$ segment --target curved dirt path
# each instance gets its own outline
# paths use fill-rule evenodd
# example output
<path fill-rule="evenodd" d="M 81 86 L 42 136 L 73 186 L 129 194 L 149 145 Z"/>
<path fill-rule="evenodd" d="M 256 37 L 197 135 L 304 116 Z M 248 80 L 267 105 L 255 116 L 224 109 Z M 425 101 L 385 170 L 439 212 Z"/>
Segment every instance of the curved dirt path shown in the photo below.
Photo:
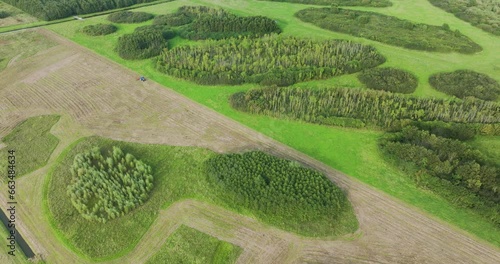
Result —
<path fill-rule="evenodd" d="M 303 154 L 242 125 L 169 89 L 150 81 L 144 83 L 136 81 L 136 74 L 71 42 L 49 31 L 41 30 L 40 33 L 58 42 L 57 46 L 15 64 L 0 73 L 0 136 L 4 136 L 20 121 L 30 116 L 46 113 L 65 114 L 66 125 L 58 126 L 52 130 L 62 141 L 50 162 L 70 141 L 85 135 L 94 134 L 115 139 L 146 143 L 207 147 L 218 152 L 259 149 L 297 161 L 320 170 L 347 191 L 360 223 L 359 237 L 348 240 L 325 241 L 314 239 L 304 239 L 260 224 L 254 220 L 243 217 L 213 206 L 192 201 L 175 204 L 167 210 L 178 210 L 183 213 L 172 219 L 163 211 L 135 250 L 136 253 L 157 249 L 175 226 L 182 223 L 241 246 L 245 250 L 238 262 L 247 263 L 287 263 L 297 262 L 334 263 L 498 263 L 500 259 L 499 249 L 471 238 L 466 234 L 407 205 L 402 203 Z M 46 167 L 22 178 L 19 182 L 19 188 L 27 191 L 19 196 L 27 207 L 35 209 L 31 212 L 21 212 L 23 223 L 32 231 L 34 243 L 39 243 L 49 263 L 87 263 L 61 244 L 46 221 L 40 200 Z"/>

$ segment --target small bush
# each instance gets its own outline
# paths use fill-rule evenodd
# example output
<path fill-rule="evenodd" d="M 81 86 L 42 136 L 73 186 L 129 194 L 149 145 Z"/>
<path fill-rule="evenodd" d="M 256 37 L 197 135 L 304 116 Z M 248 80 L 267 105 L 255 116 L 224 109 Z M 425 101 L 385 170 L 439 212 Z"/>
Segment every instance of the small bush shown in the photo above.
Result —
<path fill-rule="evenodd" d="M 10 13 L 5 11 L 0 10 L 0 19 L 6 18 L 10 16 Z"/>
<path fill-rule="evenodd" d="M 122 12 L 118 12 L 108 15 L 108 20 L 115 23 L 140 23 L 151 19 L 155 16 L 154 15 L 149 13 L 141 12 L 121 11 Z"/>
<path fill-rule="evenodd" d="M 126 154 L 119 148 L 115 147 L 107 155 L 103 155 L 98 147 L 94 147 L 91 151 L 79 154 L 75 156 L 71 171 L 73 178 L 72 184 L 68 186 L 67 192 L 73 205 L 85 219 L 93 221 L 105 222 L 127 213 L 143 203 L 147 200 L 149 191 L 153 188 L 153 177 L 151 173 L 151 167 L 138 160 L 131 154 Z"/>
<path fill-rule="evenodd" d="M 495 101 L 500 93 L 500 84 L 495 80 L 484 74 L 469 70 L 457 70 L 457 71 L 445 73 L 440 73 L 432 75 L 429 79 L 429 83 L 436 89 L 445 93 L 451 95 L 461 98 L 469 97 L 470 96 L 485 100 Z"/>
<path fill-rule="evenodd" d="M 373 69 L 368 69 L 362 72 L 358 75 L 358 79 L 370 89 L 381 90 L 392 92 L 408 94 L 414 92 L 418 85 L 418 81 L 416 77 L 409 72 L 403 70 L 392 68 L 371 68 Z"/>
<path fill-rule="evenodd" d="M 84 27 L 82 31 L 83 33 L 88 35 L 93 36 L 107 35 L 113 33 L 117 31 L 117 27 L 115 25 L 111 24 L 97 24 L 95 25 L 89 25 Z"/>

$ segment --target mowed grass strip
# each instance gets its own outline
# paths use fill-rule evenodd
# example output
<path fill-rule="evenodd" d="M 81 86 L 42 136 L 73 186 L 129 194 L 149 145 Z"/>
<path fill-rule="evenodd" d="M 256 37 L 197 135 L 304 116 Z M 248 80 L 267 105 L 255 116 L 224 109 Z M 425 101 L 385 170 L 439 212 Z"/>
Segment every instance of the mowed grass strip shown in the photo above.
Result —
<path fill-rule="evenodd" d="M 280 217 L 268 212 L 258 212 L 246 207 L 237 201 L 226 200 L 223 190 L 214 188 L 207 180 L 204 162 L 218 154 L 206 149 L 191 147 L 177 147 L 161 145 L 152 145 L 123 142 L 97 137 L 88 137 L 68 147 L 56 162 L 49 173 L 44 191 L 49 221 L 58 234 L 59 238 L 82 257 L 96 261 L 105 261 L 124 255 L 133 248 L 142 238 L 156 218 L 160 209 L 166 208 L 175 202 L 184 199 L 195 199 L 214 204 L 239 213 L 258 219 L 265 223 L 272 224 L 287 231 L 287 226 L 301 226 L 295 230 L 299 234 L 313 237 L 319 234 L 323 237 L 333 238 L 354 232 L 357 227 L 357 222 L 350 205 L 346 205 L 347 209 L 338 217 L 332 215 L 331 219 L 335 219 L 337 225 L 318 225 L 318 221 L 303 222 L 300 217 L 309 211 L 296 206 L 289 213 L 290 217 L 284 221 L 276 221 Z M 121 148 L 125 153 L 130 153 L 152 167 L 154 182 L 154 186 L 144 204 L 136 208 L 125 215 L 111 220 L 105 223 L 92 222 L 85 219 L 80 215 L 71 202 L 67 193 L 67 188 L 71 183 L 71 175 L 69 171 L 76 154 L 90 150 L 93 146 L 98 146 L 103 150 L 110 149 L 114 146 Z"/>
<path fill-rule="evenodd" d="M 133 32 L 135 27 L 148 24 L 134 25 L 119 25 L 119 32 L 103 37 L 88 37 L 78 32 L 84 25 L 107 22 L 105 15 L 81 21 L 75 21 L 59 25 L 50 25 L 50 29 L 136 72 L 149 78 L 256 130 L 319 160 L 332 167 L 339 170 L 397 198 L 500 247 L 500 230 L 466 209 L 454 207 L 443 199 L 427 191 L 419 189 L 411 179 L 400 169 L 384 160 L 377 146 L 378 140 L 384 133 L 362 129 L 353 129 L 324 126 L 243 113 L 234 110 L 229 106 L 228 99 L 232 93 L 254 89 L 256 85 L 224 86 L 202 86 L 165 75 L 156 71 L 154 63 L 150 60 L 128 61 L 120 58 L 113 50 L 120 35 Z M 350 7 L 354 9 L 372 11 L 416 22 L 441 26 L 445 22 L 453 29 L 457 29 L 483 47 L 483 51 L 472 55 L 415 51 L 397 47 L 375 41 L 323 29 L 299 20 L 292 15 L 306 7 L 300 4 L 260 1 L 233 1 L 183 0 L 137 9 L 141 11 L 159 14 L 173 13 L 182 5 L 202 5 L 221 7 L 238 15 L 249 16 L 257 14 L 275 19 L 283 30 L 282 34 L 321 40 L 330 39 L 346 39 L 374 46 L 388 59 L 383 66 L 401 68 L 418 76 L 419 84 L 413 95 L 420 97 L 451 98 L 447 95 L 432 88 L 427 81 L 432 74 L 440 72 L 447 72 L 466 68 L 487 74 L 500 82 L 500 53 L 497 52 L 499 39 L 433 6 L 426 0 L 392 0 L 393 6 L 388 8 Z M 354 74 L 324 80 L 301 83 L 294 86 L 315 88 L 330 87 L 358 87 L 362 86 Z M 179 38 L 173 38 L 170 48 L 181 45 L 199 45 L 200 42 L 189 41 Z"/>
<path fill-rule="evenodd" d="M 15 150 L 16 162 L 15 167 L 16 175 L 17 177 L 22 176 L 46 165 L 49 158 L 59 142 L 58 138 L 49 133 L 52 126 L 58 122 L 60 116 L 52 115 L 48 115 L 29 118 L 15 127 L 13 131 L 2 139 L 2 142 L 6 145 L 4 149 L 11 150 Z M 7 151 L 2 151 L 0 155 L 0 167 L 2 171 L 6 171 L 7 161 Z"/>
<path fill-rule="evenodd" d="M 242 251 L 243 250 L 239 247 L 227 242 L 219 240 L 216 238 L 189 227 L 181 225 L 175 232 L 171 234 L 160 251 L 159 251 L 145 263 L 147 264 L 168 263 L 195 263 L 218 264 L 226 264 L 235 263 Z"/>

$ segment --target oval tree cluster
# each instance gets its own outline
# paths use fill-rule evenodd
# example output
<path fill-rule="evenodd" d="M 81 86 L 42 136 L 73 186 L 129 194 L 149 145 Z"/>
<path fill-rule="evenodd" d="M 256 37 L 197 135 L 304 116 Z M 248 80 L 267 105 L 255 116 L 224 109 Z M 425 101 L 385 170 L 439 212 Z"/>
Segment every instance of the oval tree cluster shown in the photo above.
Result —
<path fill-rule="evenodd" d="M 415 75 L 403 70 L 394 68 L 373 68 L 362 71 L 358 76 L 358 79 L 370 89 L 381 90 L 398 93 L 403 93 L 408 94 L 414 92 L 418 85 L 418 80 Z"/>
<path fill-rule="evenodd" d="M 344 193 L 326 177 L 317 171 L 300 166 L 298 163 L 283 159 L 258 151 L 240 154 L 234 154 L 218 155 L 206 161 L 206 169 L 209 182 L 222 189 L 220 193 L 226 195 L 225 200 L 243 207 L 260 216 L 281 223 L 285 222 L 295 226 L 291 229 L 297 229 L 305 228 L 304 224 L 313 226 L 316 221 L 326 221 L 331 225 L 335 225 L 335 219 L 350 207 L 349 203 Z"/>
<path fill-rule="evenodd" d="M 116 49 L 120 57 L 131 60 L 134 59 L 144 59 L 156 56 L 160 54 L 162 50 L 168 48 L 168 40 L 174 37 L 175 33 L 168 27 L 160 25 L 149 25 L 136 28 L 132 34 L 126 34 L 120 37 L 119 37 Z"/>
<path fill-rule="evenodd" d="M 140 23 L 151 19 L 155 16 L 154 15 L 149 13 L 143 12 L 122 11 L 114 13 L 108 15 L 108 20 L 115 23 Z"/>
<path fill-rule="evenodd" d="M 458 71 L 433 74 L 429 79 L 429 83 L 436 89 L 447 94 L 455 96 L 459 98 L 474 97 L 485 100 L 495 101 L 500 94 L 500 84 L 494 79 L 484 74 L 469 70 L 456 70 Z"/>
<path fill-rule="evenodd" d="M 83 27 L 82 32 L 87 35 L 94 36 L 107 35 L 113 33 L 117 31 L 117 27 L 115 25 L 111 24 L 103 24 L 99 23 L 101 24 L 89 25 Z"/>
<path fill-rule="evenodd" d="M 382 7 L 387 7 L 392 5 L 392 3 L 388 0 L 265 0 L 267 1 L 282 2 L 299 3 L 303 4 L 326 5 L 351 6 L 359 6 Z"/>
<path fill-rule="evenodd" d="M 149 193 L 153 187 L 153 181 L 152 170 L 150 166 L 137 159 L 132 154 L 124 153 L 119 147 L 115 147 L 104 156 L 98 147 L 94 147 L 89 151 L 84 153 L 80 153 L 75 156 L 73 164 L 70 170 L 73 177 L 72 184 L 68 186 L 67 192 L 73 205 L 85 219 L 93 221 L 98 221 L 103 223 L 107 221 L 123 215 L 129 212 L 146 201 Z"/>
<path fill-rule="evenodd" d="M 334 76 L 356 72 L 382 64 L 386 59 L 372 47 L 348 41 L 338 40 L 319 41 L 292 37 L 285 37 L 274 34 L 258 38 L 242 37 L 216 41 L 207 41 L 204 45 L 188 46 L 182 46 L 163 52 L 157 62 L 157 66 L 160 71 L 176 77 L 192 80 L 200 84 L 228 84 L 259 83 L 263 85 L 272 85 L 285 86 L 299 82 L 317 79 L 325 79 Z"/>

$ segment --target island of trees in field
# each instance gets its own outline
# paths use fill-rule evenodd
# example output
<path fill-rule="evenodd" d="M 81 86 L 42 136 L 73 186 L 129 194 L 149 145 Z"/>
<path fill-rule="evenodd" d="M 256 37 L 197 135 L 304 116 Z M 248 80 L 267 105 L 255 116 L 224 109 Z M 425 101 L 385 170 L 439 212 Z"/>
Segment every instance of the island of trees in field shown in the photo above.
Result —
<path fill-rule="evenodd" d="M 154 15 L 149 13 L 143 12 L 121 11 L 119 12 L 113 13 L 109 15 L 108 16 L 108 20 L 115 23 L 140 23 L 148 20 L 153 19 Z"/>
<path fill-rule="evenodd" d="M 429 82 L 434 88 L 447 94 L 461 98 L 465 98 L 470 96 L 485 100 L 495 101 L 500 94 L 500 84 L 494 79 L 484 74 L 469 70 L 456 70 L 458 71 L 450 72 L 438 73 L 431 76 L 430 75 Z"/>
<path fill-rule="evenodd" d="M 335 7 L 329 8 L 310 8 L 299 11 L 294 15 L 305 22 L 308 22 L 325 29 L 348 34 L 373 40 L 388 44 L 402 47 L 410 49 L 443 52 L 456 52 L 470 54 L 478 52 L 482 50 L 480 46 L 464 35 L 457 30 L 452 31 L 448 25 L 437 26 L 415 23 L 405 20 L 372 12 L 361 11 L 344 9 Z"/>
<path fill-rule="evenodd" d="M 473 25 L 486 31 L 496 35 L 500 35 L 500 1 L 496 0 L 429 0 L 430 3 L 448 12 L 453 13 L 457 17 L 465 21 L 469 22 Z"/>
<path fill-rule="evenodd" d="M 471 132 L 465 138 L 463 132 L 449 134 L 453 138 L 447 138 L 437 135 L 425 130 L 421 130 L 416 127 L 411 126 L 403 128 L 401 132 L 391 133 L 380 141 L 380 146 L 388 158 L 396 159 L 396 164 L 404 169 L 412 170 L 414 179 L 419 186 L 430 189 L 455 205 L 472 209 L 497 226 L 500 226 L 500 168 L 494 163 L 486 159 L 484 154 L 478 150 L 471 147 L 462 140 L 470 139 Z M 449 131 L 459 131 L 463 129 L 450 128 Z M 436 131 L 444 131 L 440 129 Z"/>
<path fill-rule="evenodd" d="M 179 27 L 177 30 L 180 37 L 193 40 L 208 39 L 220 39 L 241 36 L 260 36 L 272 33 L 280 33 L 281 30 L 275 21 L 269 18 L 262 16 L 256 16 L 242 17 L 229 13 L 222 9 L 218 9 L 204 6 L 182 6 L 175 13 L 171 14 L 157 16 L 153 23 L 157 25 L 166 25 L 172 27 Z"/>
<path fill-rule="evenodd" d="M 67 17 L 79 14 L 87 14 L 129 6 L 141 3 L 153 2 L 157 0 L 3 0 L 3 1 L 16 7 L 42 20 L 53 20 Z"/>
<path fill-rule="evenodd" d="M 260 38 L 251 38 L 247 37 L 233 38 L 221 41 L 209 41 L 203 45 L 191 46 L 182 46 L 163 52 L 157 61 L 157 67 L 161 72 L 181 78 L 192 80 L 201 84 L 226 84 L 259 83 L 265 85 L 273 85 L 284 86 L 308 80 L 328 78 L 334 76 L 356 72 L 382 64 L 386 59 L 372 47 L 348 41 L 338 40 L 319 41 L 292 37 L 284 37 L 276 35 L 270 35 Z"/>
<path fill-rule="evenodd" d="M 297 163 L 256 151 L 239 154 L 218 155 L 206 161 L 206 169 L 209 182 L 219 189 L 218 193 L 224 200 L 248 210 L 271 223 L 288 223 L 286 229 L 315 236 L 328 236 L 333 234 L 326 234 L 321 231 L 324 227 L 332 227 L 339 226 L 338 221 L 340 217 L 347 212 L 352 212 L 352 208 L 345 194 L 327 178 L 319 172 L 301 166 Z"/>
<path fill-rule="evenodd" d="M 88 25 L 84 27 L 83 26 L 82 32 L 85 34 L 92 36 L 96 36 L 107 35 L 116 32 L 118 28 L 115 25 L 111 24 L 104 24 L 100 23 L 98 24 L 92 25 Z"/>
<path fill-rule="evenodd" d="M 388 0 L 266 0 L 264 1 L 284 2 L 319 5 L 326 5 L 349 6 L 360 6 L 381 7 L 387 7 L 392 5 L 392 3 Z"/>
<path fill-rule="evenodd" d="M 94 147 L 88 152 L 77 154 L 70 170 L 73 177 L 72 184 L 68 186 L 67 191 L 73 205 L 85 219 L 94 221 L 105 222 L 111 219 L 124 215 L 143 203 L 147 200 L 149 191 L 153 188 L 153 177 L 151 173 L 151 167 L 139 160 L 129 153 L 124 153 L 119 147 L 114 147 L 107 155 L 103 155 L 101 151 L 98 147 Z"/>
<path fill-rule="evenodd" d="M 373 68 L 362 71 L 358 76 L 359 81 L 366 85 L 370 89 L 378 90 L 382 90 L 390 92 L 409 94 L 414 92 L 418 85 L 418 80 L 416 76 L 409 72 L 400 69 L 392 68 L 378 68 Z"/>
<path fill-rule="evenodd" d="M 144 59 L 153 57 L 159 55 L 163 49 L 168 48 L 168 40 L 175 36 L 175 32 L 166 26 L 158 25 L 146 25 L 148 26 L 137 27 L 133 33 L 124 35 L 119 37 L 116 49 L 120 57 L 131 60 L 134 59 Z"/>
<path fill-rule="evenodd" d="M 330 125 L 335 125 L 338 117 L 357 119 L 365 123 L 383 127 L 399 126 L 403 123 L 409 121 L 438 121 L 464 123 L 498 124 L 500 120 L 500 104 L 494 102 L 472 99 L 462 101 L 458 100 L 449 100 L 429 98 L 420 98 L 374 90 L 364 90 L 340 88 L 336 89 L 314 89 L 273 87 L 275 88 L 255 89 L 234 94 L 230 98 L 230 106 L 242 111 L 279 117 L 285 117 L 302 120 L 308 122 Z"/>

